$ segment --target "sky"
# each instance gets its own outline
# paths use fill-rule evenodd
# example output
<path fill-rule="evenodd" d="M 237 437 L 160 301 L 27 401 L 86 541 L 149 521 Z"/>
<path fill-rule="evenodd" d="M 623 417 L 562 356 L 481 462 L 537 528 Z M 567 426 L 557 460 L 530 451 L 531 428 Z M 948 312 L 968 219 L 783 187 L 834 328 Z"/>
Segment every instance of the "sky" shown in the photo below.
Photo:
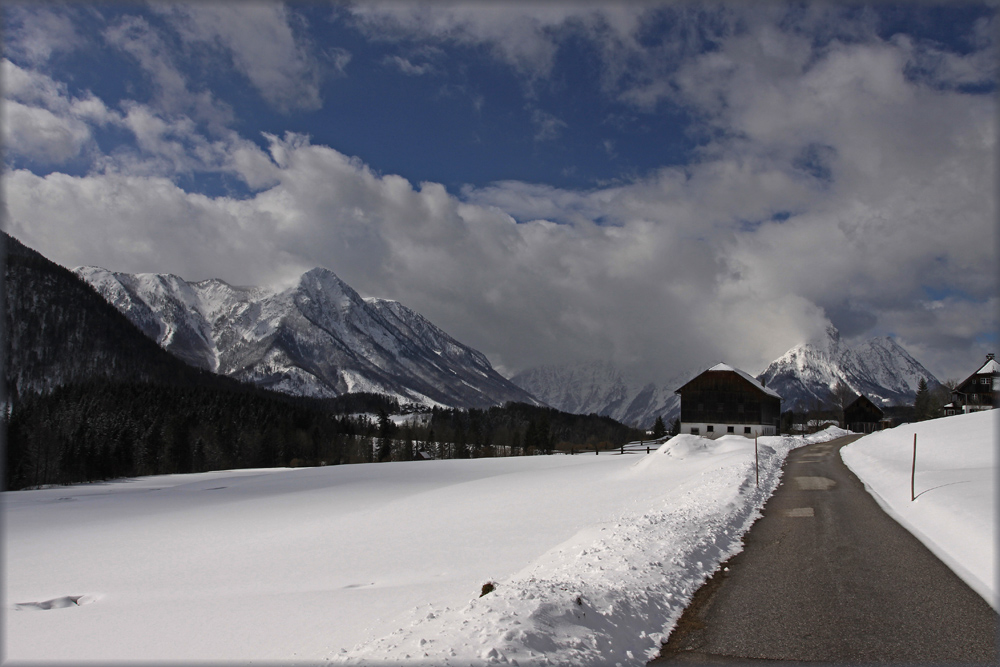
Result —
<path fill-rule="evenodd" d="M 579 2 L 395 3 L 4 3 L 2 64 L 3 228 L 64 267 L 94 265 L 117 271 L 174 273 L 192 281 L 215 277 L 237 285 L 289 284 L 313 266 L 329 268 L 363 295 L 399 300 L 487 357 L 505 375 L 538 365 L 607 359 L 643 383 L 723 361 L 755 374 L 791 347 L 837 327 L 846 343 L 891 334 L 939 379 L 965 378 L 997 347 L 997 4 Z"/>

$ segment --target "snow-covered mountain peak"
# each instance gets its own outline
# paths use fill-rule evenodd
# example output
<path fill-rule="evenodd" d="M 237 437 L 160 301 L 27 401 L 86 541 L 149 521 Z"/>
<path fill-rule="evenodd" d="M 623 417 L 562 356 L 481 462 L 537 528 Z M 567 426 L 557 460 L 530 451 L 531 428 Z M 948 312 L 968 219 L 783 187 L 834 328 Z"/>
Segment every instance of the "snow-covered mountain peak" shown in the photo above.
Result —
<path fill-rule="evenodd" d="M 330 270 L 318 267 L 302 274 L 297 283 L 291 290 L 323 303 L 334 304 L 341 308 L 363 303 L 364 299 L 351 287 Z"/>
<path fill-rule="evenodd" d="M 873 338 L 849 348 L 841 343 L 839 333 L 834 327 L 827 327 L 826 335 L 812 342 L 795 346 L 773 362 L 757 377 L 766 381 L 767 386 L 775 389 L 783 397 L 783 409 L 790 409 L 828 400 L 830 392 L 841 381 L 857 393 L 863 393 L 877 403 L 899 404 L 912 402 L 919 379 L 925 378 L 932 386 L 938 384 L 937 380 L 893 338 L 884 336 Z"/>

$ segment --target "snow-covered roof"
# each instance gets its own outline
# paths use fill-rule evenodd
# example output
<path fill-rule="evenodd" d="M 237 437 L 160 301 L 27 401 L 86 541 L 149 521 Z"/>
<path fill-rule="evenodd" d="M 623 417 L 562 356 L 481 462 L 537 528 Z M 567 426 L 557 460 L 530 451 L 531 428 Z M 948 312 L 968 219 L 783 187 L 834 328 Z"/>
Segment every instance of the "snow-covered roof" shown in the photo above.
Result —
<path fill-rule="evenodd" d="M 720 363 L 710 368 L 705 372 L 722 371 L 735 372 L 758 389 L 773 397 L 781 399 L 781 396 L 771 389 L 766 387 L 749 374 L 742 370 L 735 368 L 724 363 Z"/>
<path fill-rule="evenodd" d="M 975 375 L 1000 372 L 1000 364 L 994 359 L 989 359 L 984 366 L 977 371 Z"/>

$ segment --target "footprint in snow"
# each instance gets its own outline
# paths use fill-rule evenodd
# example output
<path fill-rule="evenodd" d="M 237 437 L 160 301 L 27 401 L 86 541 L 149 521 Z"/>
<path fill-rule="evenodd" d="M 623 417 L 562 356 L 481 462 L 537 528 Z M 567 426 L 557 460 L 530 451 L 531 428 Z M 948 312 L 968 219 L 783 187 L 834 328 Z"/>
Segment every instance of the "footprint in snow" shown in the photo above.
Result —
<path fill-rule="evenodd" d="M 82 596 L 64 596 L 40 602 L 34 602 L 18 603 L 13 606 L 14 610 L 20 611 L 37 610 L 48 610 L 79 606 L 91 603 L 96 599 L 93 596 L 86 595 Z"/>

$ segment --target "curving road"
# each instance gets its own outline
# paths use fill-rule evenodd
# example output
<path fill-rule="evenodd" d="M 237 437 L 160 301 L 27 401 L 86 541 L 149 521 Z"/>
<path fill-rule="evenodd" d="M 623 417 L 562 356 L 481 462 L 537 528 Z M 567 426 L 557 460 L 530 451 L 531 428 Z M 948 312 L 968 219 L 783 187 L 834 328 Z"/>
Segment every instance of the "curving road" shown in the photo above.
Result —
<path fill-rule="evenodd" d="M 885 514 L 839 457 L 840 448 L 861 436 L 850 436 L 793 450 L 786 461 L 783 482 L 764 508 L 764 515 L 745 536 L 745 550 L 733 558 L 700 589 L 657 658 L 650 663 L 744 663 L 760 661 L 859 663 L 932 663 L 949 662 L 997 664 L 997 613 L 906 530 Z"/>

